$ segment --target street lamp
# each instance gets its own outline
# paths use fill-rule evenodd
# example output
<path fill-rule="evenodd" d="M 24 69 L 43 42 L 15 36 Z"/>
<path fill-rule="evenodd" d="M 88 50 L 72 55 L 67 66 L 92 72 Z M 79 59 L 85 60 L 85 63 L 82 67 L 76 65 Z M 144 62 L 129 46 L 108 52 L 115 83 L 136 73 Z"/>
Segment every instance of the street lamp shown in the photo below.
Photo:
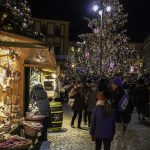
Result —
<path fill-rule="evenodd" d="M 108 6 L 104 7 L 106 6 L 104 5 L 102 0 L 100 3 L 100 0 L 99 1 L 99 3 L 93 5 L 93 9 L 95 12 L 99 12 L 97 13 L 99 14 L 101 18 L 100 17 L 101 21 L 100 19 L 101 23 L 101 27 L 100 25 L 101 30 L 100 34 L 101 33 L 100 37 L 101 35 L 100 39 L 99 43 L 100 41 L 100 75 L 102 75 L 102 70 L 103 60 L 102 62 L 103 56 L 103 46 L 102 41 L 103 43 L 102 36 L 103 22 L 103 14 L 106 12 L 110 12 L 112 8 L 110 7 L 112 6 Z"/>
<path fill-rule="evenodd" d="M 95 5 L 93 5 L 93 9 L 95 12 L 98 11 L 99 7 L 97 4 Z"/>
<path fill-rule="evenodd" d="M 111 6 L 107 6 L 106 9 L 107 12 L 110 12 L 111 10 Z"/>
<path fill-rule="evenodd" d="M 101 17 L 103 12 L 102 10 L 98 10 L 100 11 L 98 12 Z"/>

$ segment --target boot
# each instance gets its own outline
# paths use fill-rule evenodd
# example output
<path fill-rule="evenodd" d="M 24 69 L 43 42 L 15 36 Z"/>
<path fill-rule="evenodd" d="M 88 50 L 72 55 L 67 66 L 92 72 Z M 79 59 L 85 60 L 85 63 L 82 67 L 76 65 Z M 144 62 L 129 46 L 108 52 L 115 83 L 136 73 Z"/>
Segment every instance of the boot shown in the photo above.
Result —
<path fill-rule="evenodd" d="M 71 124 L 71 128 L 75 128 L 73 124 Z"/>
<path fill-rule="evenodd" d="M 127 128 L 127 124 L 123 124 L 123 135 L 127 134 L 126 133 Z"/>

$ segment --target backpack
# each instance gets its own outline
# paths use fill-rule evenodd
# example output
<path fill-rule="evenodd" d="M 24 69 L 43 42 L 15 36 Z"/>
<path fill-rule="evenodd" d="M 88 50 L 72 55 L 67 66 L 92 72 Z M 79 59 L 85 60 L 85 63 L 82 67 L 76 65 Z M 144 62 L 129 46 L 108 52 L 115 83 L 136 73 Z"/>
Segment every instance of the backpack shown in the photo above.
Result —
<path fill-rule="evenodd" d="M 126 110 L 129 100 L 129 96 L 127 92 L 125 92 L 123 96 L 119 102 L 119 110 L 120 112 L 124 112 Z"/>

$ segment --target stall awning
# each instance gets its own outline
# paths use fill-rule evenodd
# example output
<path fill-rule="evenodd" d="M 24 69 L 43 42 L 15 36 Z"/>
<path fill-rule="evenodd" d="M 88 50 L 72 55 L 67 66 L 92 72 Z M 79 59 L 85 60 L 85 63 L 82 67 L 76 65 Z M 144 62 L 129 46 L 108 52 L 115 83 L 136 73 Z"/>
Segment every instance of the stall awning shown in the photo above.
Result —
<path fill-rule="evenodd" d="M 26 64 L 24 65 L 33 65 L 39 67 L 47 67 L 52 69 L 56 68 L 56 63 L 55 56 L 53 50 L 54 49 L 50 49 L 46 46 L 40 41 L 35 40 L 30 38 L 18 35 L 15 34 L 2 31 L 0 31 L 0 46 L 1 48 L 10 49 L 18 52 L 19 56 L 24 59 Z"/>

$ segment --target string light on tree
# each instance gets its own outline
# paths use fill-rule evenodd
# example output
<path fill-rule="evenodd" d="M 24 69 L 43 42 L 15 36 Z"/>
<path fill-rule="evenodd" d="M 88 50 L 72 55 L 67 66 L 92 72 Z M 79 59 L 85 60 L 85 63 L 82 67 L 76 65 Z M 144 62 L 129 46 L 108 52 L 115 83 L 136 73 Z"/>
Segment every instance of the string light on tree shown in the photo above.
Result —
<path fill-rule="evenodd" d="M 106 8 L 107 12 L 110 12 L 111 10 L 111 6 L 107 6 Z"/>
<path fill-rule="evenodd" d="M 28 27 L 27 23 L 23 23 L 22 26 L 23 28 L 27 28 Z"/>
<path fill-rule="evenodd" d="M 137 71 L 132 67 L 136 68 L 136 64 L 137 54 L 135 50 L 135 46 L 129 43 L 130 39 L 126 36 L 126 30 L 124 29 L 125 25 L 127 22 L 127 17 L 128 15 L 124 13 L 123 5 L 119 4 L 119 0 L 113 0 L 109 1 L 103 0 L 103 4 L 99 6 L 100 2 L 95 2 L 93 6 L 93 10 L 97 13 L 96 17 L 92 19 L 86 18 L 87 22 L 88 22 L 88 26 L 91 30 L 91 33 L 89 33 L 83 34 L 79 36 L 84 43 L 82 42 L 78 42 L 76 46 L 80 48 L 80 52 L 76 51 L 72 53 L 70 58 L 74 58 L 75 59 L 70 59 L 71 62 L 75 60 L 76 65 L 80 68 L 82 68 L 82 72 L 88 76 L 92 71 L 93 75 L 98 75 L 98 76 L 102 74 L 106 76 L 113 75 L 117 73 L 118 72 L 125 73 L 129 73 Z M 89 57 L 85 57 L 87 56 L 87 51 L 89 55 Z M 82 73 L 78 71 L 77 74 Z M 101 66 L 101 70 L 99 69 Z"/>
<path fill-rule="evenodd" d="M 17 33 L 21 33 L 28 34 L 32 32 L 32 27 L 31 14 L 31 10 L 27 3 L 27 1 L 23 0 L 0 0 L 0 11 L 1 9 L 0 18 L 0 26 L 2 30 L 9 31 Z"/>

